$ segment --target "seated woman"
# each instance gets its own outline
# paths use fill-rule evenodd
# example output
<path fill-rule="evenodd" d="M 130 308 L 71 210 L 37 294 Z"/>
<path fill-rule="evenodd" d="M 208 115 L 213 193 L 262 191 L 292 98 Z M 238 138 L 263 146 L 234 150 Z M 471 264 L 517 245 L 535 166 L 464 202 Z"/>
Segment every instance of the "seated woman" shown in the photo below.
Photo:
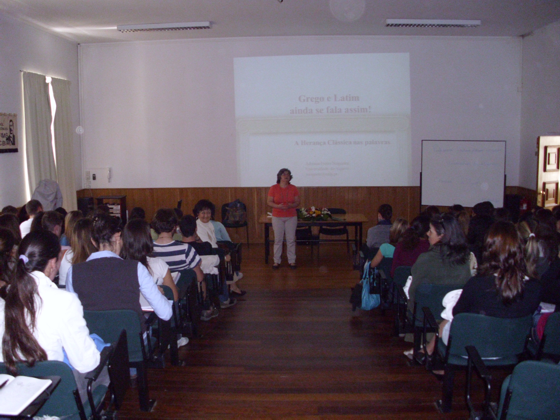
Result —
<path fill-rule="evenodd" d="M 524 258 L 523 244 L 514 225 L 505 221 L 500 221 L 492 225 L 489 231 L 485 242 L 482 263 L 478 270 L 478 274 L 470 279 L 464 286 L 461 294 L 452 311 L 453 317 L 461 313 L 472 313 L 501 318 L 514 318 L 523 317 L 533 314 L 539 305 L 541 288 L 539 282 L 529 278 Z M 440 335 L 445 344 L 447 344 L 451 320 L 444 320 L 440 325 Z M 435 339 L 427 345 L 428 354 L 432 353 L 434 349 Z"/>
<path fill-rule="evenodd" d="M 15 242 L 16 240 L 12 232 L 8 229 L 0 228 L 0 288 L 3 287 L 9 283 L 15 262 L 14 258 L 15 252 Z"/>
<path fill-rule="evenodd" d="M 403 234 L 408 227 L 408 221 L 402 218 L 397 218 L 393 223 L 390 229 L 389 236 L 389 243 L 383 243 L 380 247 L 374 258 L 372 260 L 370 267 L 377 267 L 381 262 L 385 258 L 393 258 L 396 246 L 401 239 Z"/>
<path fill-rule="evenodd" d="M 22 238 L 19 226 L 19 221 L 16 215 L 8 213 L 0 215 L 0 227 L 10 230 L 13 234 L 16 241 L 15 243 L 16 247 L 20 243 Z"/>
<path fill-rule="evenodd" d="M 429 220 L 426 216 L 422 215 L 415 218 L 403 234 L 400 242 L 396 245 L 393 257 L 393 261 L 391 271 L 391 276 L 394 277 L 396 268 L 402 266 L 412 267 L 420 255 L 421 254 L 429 250 L 430 244 L 426 238 L 426 234 L 429 229 Z"/>
<path fill-rule="evenodd" d="M 0 305 L 0 336 L 3 344 L 0 358 L 6 365 L 8 372 L 15 374 L 17 362 L 24 362 L 31 366 L 37 362 L 47 360 L 63 361 L 66 355 L 70 365 L 74 368 L 78 386 L 83 388 L 85 384 L 84 374 L 96 368 L 100 361 L 100 353 L 91 337 L 83 316 L 82 305 L 75 295 L 59 289 L 52 281 L 57 273 L 60 262 L 59 255 L 61 248 L 59 240 L 53 233 L 46 231 L 38 231 L 29 234 L 23 239 L 18 250 L 19 256 L 16 266 Z"/>
<path fill-rule="evenodd" d="M 68 238 L 70 243 L 71 249 L 67 251 L 62 257 L 59 272 L 59 278 L 58 285 L 61 287 L 66 285 L 67 274 L 71 266 L 77 264 L 87 261 L 90 255 L 96 251 L 91 239 L 92 237 L 93 221 L 89 218 L 82 218 L 77 220 L 73 226 L 69 226 L 69 234 Z"/>
<path fill-rule="evenodd" d="M 173 277 L 166 262 L 159 258 L 149 256 L 153 251 L 153 243 L 150 231 L 150 226 L 148 222 L 142 219 L 132 219 L 125 227 L 122 235 L 123 247 L 121 253 L 124 259 L 139 261 L 143 266 L 147 268 L 159 290 L 163 295 L 163 291 L 159 286 L 164 285 L 170 288 L 173 294 L 173 298 L 176 302 L 179 298 L 179 294 Z M 177 340 L 178 347 L 185 346 L 188 342 L 188 338 L 178 335 Z M 140 303 L 143 309 L 151 307 L 142 294 L 140 294 Z"/>
<path fill-rule="evenodd" d="M 201 241 L 211 243 L 212 247 L 217 249 L 219 244 L 225 248 L 232 258 L 233 272 L 233 281 L 239 281 L 244 275 L 240 272 L 241 254 L 241 244 L 236 244 L 232 242 L 223 224 L 214 220 L 215 212 L 215 205 L 208 200 L 200 200 L 193 209 L 193 213 L 197 220 L 197 233 Z"/>
<path fill-rule="evenodd" d="M 125 227 L 123 231 L 123 246 L 121 254 L 125 259 L 136 260 L 146 267 L 152 276 L 156 285 L 164 285 L 168 287 L 172 290 L 175 302 L 179 299 L 179 294 L 173 278 L 166 262 L 159 258 L 150 256 L 153 252 L 153 243 L 150 232 L 150 227 L 147 221 L 140 219 L 132 219 Z M 144 307 L 148 304 L 140 294 L 140 300 Z"/>
<path fill-rule="evenodd" d="M 73 265 L 68 272 L 66 282 L 67 290 L 77 294 L 85 309 L 96 311 L 129 309 L 136 312 L 144 332 L 146 327 L 145 320 L 139 301 L 139 292 L 144 296 L 158 317 L 163 320 L 169 320 L 172 315 L 172 306 L 157 288 L 148 270 L 140 262 L 129 260 L 124 260 L 119 256 L 122 248 L 121 227 L 119 218 L 112 216 L 101 214 L 94 218 L 91 240 L 97 250 L 88 257 L 86 262 Z"/>
<path fill-rule="evenodd" d="M 450 214 L 442 214 L 431 219 L 428 235 L 428 240 L 431 246 L 429 250 L 419 256 L 416 262 L 412 267 L 412 280 L 409 290 L 408 310 L 413 311 L 416 290 L 422 283 L 455 285 L 459 288 L 463 286 L 471 276 L 470 263 L 470 254 L 465 237 L 455 217 Z"/>
<path fill-rule="evenodd" d="M 201 241 L 197 234 L 197 220 L 191 215 L 184 215 L 179 222 L 179 226 L 182 236 L 182 242 L 189 244 L 195 249 L 202 259 L 202 268 L 204 273 L 211 274 L 218 274 L 212 271 L 221 263 L 232 260 L 229 254 L 225 255 L 222 249 L 218 248 L 213 248 L 210 242 L 205 242 Z M 243 296 L 247 292 L 242 290 L 236 285 L 235 281 L 229 281 L 228 283 L 230 287 L 230 295 L 237 296 Z"/>

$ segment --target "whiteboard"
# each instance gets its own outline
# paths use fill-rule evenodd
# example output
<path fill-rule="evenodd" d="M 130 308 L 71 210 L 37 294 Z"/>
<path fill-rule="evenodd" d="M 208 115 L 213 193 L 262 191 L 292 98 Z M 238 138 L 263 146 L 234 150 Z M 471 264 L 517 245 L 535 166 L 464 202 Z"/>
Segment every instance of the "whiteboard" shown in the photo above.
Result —
<path fill-rule="evenodd" d="M 430 140 L 422 140 L 421 205 L 427 205 L 450 206 L 456 204 L 460 204 L 466 207 L 472 207 L 479 202 L 490 201 L 496 207 L 503 207 L 503 203 L 505 191 L 505 171 L 506 141 Z"/>

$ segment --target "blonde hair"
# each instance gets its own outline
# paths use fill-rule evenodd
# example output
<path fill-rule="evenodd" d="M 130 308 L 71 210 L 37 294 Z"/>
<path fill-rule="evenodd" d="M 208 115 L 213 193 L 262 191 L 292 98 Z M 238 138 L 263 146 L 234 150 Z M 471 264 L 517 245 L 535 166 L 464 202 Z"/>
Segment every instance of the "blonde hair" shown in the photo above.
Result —
<path fill-rule="evenodd" d="M 409 226 L 409 224 L 407 220 L 403 218 L 397 218 L 392 225 L 390 229 L 389 242 L 395 246 L 402 238 L 403 234 Z"/>

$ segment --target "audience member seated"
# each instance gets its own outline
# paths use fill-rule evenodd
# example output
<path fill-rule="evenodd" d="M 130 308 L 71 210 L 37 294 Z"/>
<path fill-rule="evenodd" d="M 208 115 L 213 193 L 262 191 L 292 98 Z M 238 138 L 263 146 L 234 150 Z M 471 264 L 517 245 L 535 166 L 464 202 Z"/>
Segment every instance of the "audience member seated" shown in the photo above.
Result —
<path fill-rule="evenodd" d="M 461 313 L 472 313 L 501 318 L 517 318 L 532 315 L 540 304 L 541 288 L 537 280 L 528 278 L 528 272 L 525 264 L 523 246 L 516 229 L 512 223 L 504 221 L 498 221 L 490 227 L 484 247 L 483 259 L 477 275 L 473 277 L 465 284 L 458 300 L 452 310 L 453 317 Z M 440 325 L 440 335 L 445 344 L 447 344 L 451 319 L 443 321 Z M 427 346 L 428 353 L 432 353 L 434 349 L 434 339 Z"/>
<path fill-rule="evenodd" d="M 197 234 L 201 241 L 210 243 L 213 248 L 223 247 L 232 257 L 233 273 L 233 281 L 239 281 L 244 275 L 240 272 L 241 256 L 241 244 L 237 244 L 232 242 L 226 229 L 223 224 L 214 220 L 215 214 L 215 205 L 208 200 L 199 200 L 193 209 L 193 213 L 197 220 Z"/>
<path fill-rule="evenodd" d="M 430 222 L 430 228 L 428 232 L 428 240 L 431 248 L 426 252 L 421 254 L 412 268 L 412 280 L 409 290 L 408 310 L 413 311 L 416 289 L 423 283 L 457 285 L 460 289 L 471 276 L 470 261 L 470 253 L 465 238 L 455 217 L 449 214 L 444 214 L 434 217 Z"/>
<path fill-rule="evenodd" d="M 430 245 L 426 236 L 429 229 L 429 219 L 424 215 L 420 215 L 414 219 L 410 225 L 403 234 L 400 242 L 396 245 L 393 257 L 393 261 L 391 271 L 391 276 L 394 277 L 394 274 L 397 267 L 404 266 L 412 267 L 416 262 L 421 253 L 428 252 Z"/>
<path fill-rule="evenodd" d="M 482 259 L 482 250 L 484 243 L 485 237 L 490 227 L 495 222 L 493 215 L 494 211 L 494 207 L 491 202 L 487 201 L 476 204 L 473 208 L 474 215 L 469 222 L 469 228 L 467 237 L 467 241 L 471 250 L 474 254 L 478 261 Z"/>
<path fill-rule="evenodd" d="M 0 288 L 8 284 L 15 263 L 14 256 L 17 249 L 14 236 L 10 230 L 4 228 L 0 228 Z"/>
<path fill-rule="evenodd" d="M 390 229 L 392 224 L 391 221 L 393 211 L 391 205 L 387 204 L 382 204 L 379 208 L 377 217 L 378 223 L 377 225 L 368 229 L 366 242 L 366 246 L 363 251 L 366 259 L 372 259 L 375 254 L 377 249 L 384 243 L 389 242 Z"/>
<path fill-rule="evenodd" d="M 92 253 L 97 252 L 92 242 L 92 237 L 93 221 L 89 218 L 81 218 L 75 222 L 74 226 L 69 228 L 70 233 L 69 240 L 71 248 L 66 252 L 62 258 L 59 273 L 59 281 L 58 285 L 62 287 L 66 285 L 67 273 L 72 265 L 82 263 L 86 261 Z"/>
<path fill-rule="evenodd" d="M 440 215 L 441 213 L 440 209 L 436 206 L 428 206 L 423 212 L 428 218 L 430 220 L 434 218 L 436 216 Z"/>
<path fill-rule="evenodd" d="M 43 229 L 49 231 L 53 233 L 60 239 L 64 230 L 64 220 L 63 216 L 59 213 L 55 211 L 48 211 L 43 214 L 41 221 L 41 225 Z M 65 251 L 69 249 L 69 246 L 62 246 L 62 250 Z"/>
<path fill-rule="evenodd" d="M 182 234 L 182 241 L 192 246 L 197 252 L 203 260 L 202 267 L 204 273 L 209 273 L 213 267 L 231 260 L 231 255 L 225 255 L 224 249 L 218 248 L 213 248 L 210 242 L 205 242 L 201 241 L 197 234 L 197 220 L 191 215 L 184 215 L 179 222 L 179 228 Z M 230 295 L 238 296 L 242 296 L 246 294 L 246 292 L 240 289 L 234 280 L 227 283 L 230 285 Z"/>
<path fill-rule="evenodd" d="M 466 238 L 468 235 L 468 233 L 470 221 L 470 215 L 468 211 L 467 210 L 463 210 L 459 212 L 455 215 L 455 216 Z"/>
<path fill-rule="evenodd" d="M 207 292 L 207 286 L 204 280 L 204 274 L 201 268 L 201 259 L 192 246 L 184 243 L 173 240 L 173 236 L 177 229 L 178 225 L 178 221 L 174 209 L 159 209 L 154 216 L 152 221 L 151 226 L 158 236 L 154 243 L 154 247 L 153 256 L 158 257 L 165 261 L 168 265 L 171 272 L 178 272 L 184 270 L 191 269 L 195 271 L 199 287 L 202 293 L 204 304 L 201 319 L 207 321 L 219 314 L 218 310 L 209 303 Z M 229 300 L 229 296 L 222 296 L 220 301 L 224 303 L 224 306 L 231 303 L 231 307 L 235 302 Z"/>
<path fill-rule="evenodd" d="M 20 222 L 20 227 L 21 237 L 23 238 L 30 232 L 33 219 L 38 213 L 43 212 L 43 208 L 41 203 L 37 200 L 30 200 L 25 206 L 25 211 L 29 218 L 21 223 Z"/>
<path fill-rule="evenodd" d="M 144 296 L 159 318 L 168 321 L 172 315 L 172 307 L 170 303 L 159 291 L 146 267 L 137 261 L 129 260 L 124 260 L 119 256 L 122 246 L 120 219 L 115 217 L 102 214 L 93 219 L 92 240 L 97 252 L 92 253 L 85 262 L 73 265 L 68 272 L 66 282 L 66 289 L 77 294 L 85 309 L 95 311 L 119 309 L 131 309 L 137 313 L 143 329 L 145 329 L 144 318 L 139 299 L 139 291 Z"/>
<path fill-rule="evenodd" d="M 0 227 L 10 230 L 14 236 L 17 246 L 21 241 L 21 232 L 19 227 L 20 223 L 16 215 L 9 213 L 0 215 Z"/>
<path fill-rule="evenodd" d="M 9 205 L 1 209 L 0 214 L 12 214 L 17 215 L 18 211 L 16 207 Z"/>
<path fill-rule="evenodd" d="M 70 242 L 68 238 L 70 234 L 68 229 L 75 224 L 75 222 L 83 217 L 83 213 L 79 210 L 72 210 L 74 211 L 67 212 L 64 216 L 63 232 L 60 238 L 61 244 L 64 248 L 64 246 L 70 247 Z M 57 210 L 61 214 L 63 213 Z"/>
<path fill-rule="evenodd" d="M 18 210 L 17 216 L 20 224 L 29 219 L 29 216 L 26 209 L 26 205 L 22 205 Z"/>
<path fill-rule="evenodd" d="M 518 225 L 518 229 L 521 236 L 525 241 L 525 258 L 528 270 L 530 275 L 539 278 L 547 271 L 549 267 L 558 257 L 558 234 L 555 229 L 555 223 L 543 218 L 539 221 L 536 216 L 534 217 L 529 214 L 524 216 L 523 220 Z M 535 237 L 535 242 L 529 239 Z"/>
<path fill-rule="evenodd" d="M 500 208 L 496 208 L 494 211 L 494 220 L 497 221 L 505 221 L 512 222 L 510 212 L 507 208 L 502 207 Z"/>
<path fill-rule="evenodd" d="M 154 248 L 150 233 L 150 227 L 147 221 L 140 219 L 133 219 L 127 223 L 123 231 L 123 242 L 122 255 L 125 259 L 138 261 L 148 269 L 156 285 L 164 285 L 168 287 L 172 290 L 175 302 L 180 297 L 173 277 L 166 262 L 159 258 L 150 256 Z M 144 307 L 148 304 L 140 294 L 140 300 Z"/>
<path fill-rule="evenodd" d="M 100 354 L 90 335 L 84 319 L 82 305 L 76 296 L 59 289 L 52 282 L 58 270 L 60 249 L 60 243 L 55 235 L 47 231 L 39 231 L 28 234 L 22 241 L 18 250 L 19 258 L 4 296 L 0 301 L 0 334 L 3 344 L 0 357 L 11 374 L 16 374 L 16 363 L 23 362 L 32 365 L 36 362 L 47 360 L 66 361 L 73 367 L 79 389 L 85 391 L 85 374 L 96 368 L 100 360 Z M 107 384 L 109 378 L 105 375 L 96 382 Z"/>
<path fill-rule="evenodd" d="M 378 251 L 372 261 L 370 267 L 377 267 L 381 262 L 385 258 L 393 258 L 396 245 L 401 241 L 403 233 L 405 232 L 408 227 L 408 221 L 402 218 L 397 218 L 391 227 L 390 232 L 389 238 L 389 242 L 381 245 Z"/>
<path fill-rule="evenodd" d="M 135 219 L 140 219 L 145 220 L 146 218 L 145 210 L 143 208 L 139 207 L 134 207 L 131 211 L 128 218 L 129 221 Z"/>
<path fill-rule="evenodd" d="M 159 286 L 164 285 L 170 288 L 173 294 L 173 298 L 176 302 L 179 298 L 179 293 L 175 284 L 175 280 L 172 276 L 168 266 L 162 259 L 148 256 L 153 252 L 153 242 L 150 232 L 150 226 L 147 221 L 140 219 L 133 219 L 127 223 L 123 231 L 123 242 L 122 255 L 125 260 L 134 260 L 138 261 L 148 269 L 155 283 L 163 294 L 164 292 Z M 188 343 L 189 339 L 178 334 L 177 341 L 178 347 L 184 346 Z M 140 294 L 140 304 L 143 309 L 150 308 L 149 304 L 142 294 Z"/>
<path fill-rule="evenodd" d="M 458 214 L 464 211 L 465 211 L 465 207 L 459 204 L 455 204 L 455 205 L 449 207 L 448 212 L 449 213 L 453 215 L 457 218 Z"/>
<path fill-rule="evenodd" d="M 79 210 L 75 210 L 68 212 L 64 219 L 64 230 L 63 228 L 64 233 L 61 237 L 61 245 L 64 246 L 70 247 L 70 241 L 69 237 L 71 236 L 73 227 L 74 227 L 77 221 L 84 217 L 82 212 Z"/>

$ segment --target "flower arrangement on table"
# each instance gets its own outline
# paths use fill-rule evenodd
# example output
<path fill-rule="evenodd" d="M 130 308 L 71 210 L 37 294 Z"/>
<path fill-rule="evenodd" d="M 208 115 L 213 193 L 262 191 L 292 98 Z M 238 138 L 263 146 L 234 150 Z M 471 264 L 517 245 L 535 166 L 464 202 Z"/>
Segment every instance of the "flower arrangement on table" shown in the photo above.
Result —
<path fill-rule="evenodd" d="M 298 220 L 307 221 L 323 221 L 332 219 L 332 216 L 328 209 L 326 208 L 319 209 L 313 206 L 308 208 L 301 208 L 297 210 L 297 214 Z"/>

